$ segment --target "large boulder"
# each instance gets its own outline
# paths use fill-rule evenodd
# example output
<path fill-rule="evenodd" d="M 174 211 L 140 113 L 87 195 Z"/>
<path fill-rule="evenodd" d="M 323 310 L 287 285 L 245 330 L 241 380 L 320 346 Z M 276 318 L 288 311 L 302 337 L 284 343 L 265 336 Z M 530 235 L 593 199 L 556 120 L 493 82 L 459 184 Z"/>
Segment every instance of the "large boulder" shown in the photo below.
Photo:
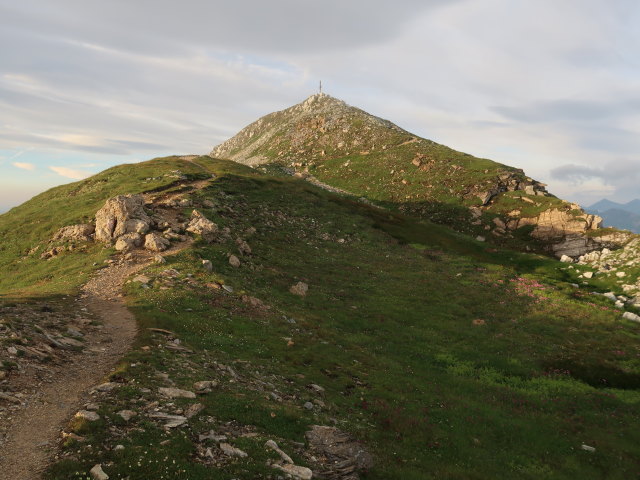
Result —
<path fill-rule="evenodd" d="M 115 249 L 118 251 L 122 251 L 126 252 L 142 245 L 142 237 L 140 234 L 133 232 L 135 233 L 127 233 L 118 237 L 115 243 Z"/>
<path fill-rule="evenodd" d="M 95 231 L 95 227 L 90 224 L 78 224 L 60 228 L 54 235 L 52 238 L 53 241 L 68 240 L 74 240 L 87 241 L 91 239 L 91 237 Z"/>
<path fill-rule="evenodd" d="M 141 234 L 148 231 L 151 220 L 144 210 L 144 198 L 140 195 L 121 195 L 108 199 L 104 206 L 96 213 L 95 239 L 99 241 L 110 243 L 116 240 L 121 236 L 128 233 L 136 233 Z"/>
<path fill-rule="evenodd" d="M 145 236 L 144 248 L 148 250 L 158 252 L 166 250 L 170 245 L 170 241 L 164 238 L 156 233 L 150 233 Z"/>
<path fill-rule="evenodd" d="M 193 210 L 190 221 L 185 231 L 200 235 L 207 243 L 211 243 L 215 241 L 217 237 L 218 227 L 215 223 L 209 220 L 197 210 Z"/>

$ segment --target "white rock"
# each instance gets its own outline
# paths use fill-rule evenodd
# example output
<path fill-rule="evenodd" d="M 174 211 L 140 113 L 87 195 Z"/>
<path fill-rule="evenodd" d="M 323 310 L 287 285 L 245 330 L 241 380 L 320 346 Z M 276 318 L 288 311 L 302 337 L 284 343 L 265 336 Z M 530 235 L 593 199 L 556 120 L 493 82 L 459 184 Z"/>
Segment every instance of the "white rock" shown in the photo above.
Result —
<path fill-rule="evenodd" d="M 101 392 L 109 392 L 115 389 L 118 385 L 117 383 L 113 382 L 107 382 L 94 387 L 94 390 Z"/>
<path fill-rule="evenodd" d="M 582 444 L 581 447 L 581 449 L 589 452 L 594 452 L 597 450 L 593 447 L 585 444 Z"/>
<path fill-rule="evenodd" d="M 80 418 L 90 422 L 92 422 L 96 421 L 100 419 L 100 416 L 96 413 L 92 411 L 84 410 L 80 410 L 82 411 L 77 412 L 75 416 L 76 418 Z"/>
<path fill-rule="evenodd" d="M 123 420 L 128 421 L 132 418 L 138 414 L 134 411 L 130 410 L 122 410 L 117 413 Z"/>
<path fill-rule="evenodd" d="M 593 276 L 593 272 L 589 271 L 587 271 L 582 274 L 582 275 L 584 278 L 591 279 Z"/>
<path fill-rule="evenodd" d="M 214 388 L 218 386 L 218 382 L 214 380 L 215 381 L 201 381 L 195 382 L 193 386 L 196 391 L 196 392 L 203 393 L 209 392 Z"/>
<path fill-rule="evenodd" d="M 236 255 L 230 255 L 228 260 L 230 265 L 236 268 L 240 267 L 241 263 L 239 259 Z"/>
<path fill-rule="evenodd" d="M 162 237 L 156 233 L 150 233 L 145 236 L 144 248 L 148 250 L 158 252 L 166 250 L 170 245 L 170 241 Z"/>
<path fill-rule="evenodd" d="M 151 220 L 144 210 L 144 198 L 140 195 L 121 195 L 107 200 L 105 204 L 96 214 L 96 218 L 95 237 L 97 241 L 110 242 L 127 233 L 135 233 L 139 227 L 137 221 L 135 225 L 136 230 L 127 230 L 135 226 L 129 220 L 138 220 L 148 225 Z"/>
<path fill-rule="evenodd" d="M 622 316 L 623 318 L 631 321 L 640 323 L 640 316 L 637 315 L 631 312 L 624 312 Z"/>
<path fill-rule="evenodd" d="M 290 475 L 295 479 L 300 480 L 311 480 L 313 476 L 313 472 L 308 468 L 289 464 L 283 465 L 273 464 L 272 466 Z"/>
<path fill-rule="evenodd" d="M 302 282 L 298 282 L 298 283 L 290 287 L 289 291 L 293 294 L 295 295 L 302 296 L 306 296 L 308 290 L 308 286 L 306 283 Z"/>
<path fill-rule="evenodd" d="M 201 235 L 204 240 L 208 243 L 212 243 L 215 239 L 218 231 L 218 226 L 213 222 L 209 220 L 197 210 L 193 210 L 190 221 L 186 229 L 189 232 Z"/>
<path fill-rule="evenodd" d="M 196 398 L 196 394 L 193 392 L 171 387 L 167 388 L 168 387 L 160 387 L 158 390 L 160 394 L 161 394 L 170 398 L 189 398 L 191 399 Z"/>
<path fill-rule="evenodd" d="M 95 232 L 94 226 L 90 224 L 78 224 L 60 228 L 54 235 L 52 239 L 54 241 L 67 239 L 72 240 L 80 240 L 85 241 L 91 239 L 91 235 Z"/>
<path fill-rule="evenodd" d="M 574 260 L 570 257 L 564 254 L 560 257 L 560 262 L 567 263 L 572 263 L 573 261 Z"/>
<path fill-rule="evenodd" d="M 127 232 L 142 234 L 146 234 L 149 229 L 149 223 L 145 221 L 137 219 L 131 219 L 126 221 L 125 228 Z"/>
<path fill-rule="evenodd" d="M 285 452 L 280 449 L 276 442 L 272 440 L 268 440 L 265 444 L 265 447 L 269 448 L 275 451 L 281 458 L 285 463 L 292 464 L 294 463 L 292 459 Z"/>
<path fill-rule="evenodd" d="M 325 391 L 325 390 L 322 386 L 315 384 L 310 384 L 309 387 L 311 389 L 315 392 L 319 394 L 323 394 Z"/>
<path fill-rule="evenodd" d="M 104 472 L 100 464 L 96 464 L 90 471 L 90 475 L 93 480 L 108 480 L 109 476 Z"/>
<path fill-rule="evenodd" d="M 476 241 L 483 242 L 487 241 L 485 240 L 487 239 L 483 236 L 479 235 L 476 237 Z"/>
<path fill-rule="evenodd" d="M 616 277 L 621 278 L 625 277 L 626 275 L 626 273 L 621 271 L 617 272 L 616 273 Z"/>
<path fill-rule="evenodd" d="M 175 428 L 182 425 L 187 422 L 188 419 L 184 416 L 178 415 L 172 415 L 160 412 L 156 413 L 149 414 L 149 417 L 158 419 L 166 421 L 164 428 Z"/>
<path fill-rule="evenodd" d="M 227 443 L 220 443 L 219 448 L 226 454 L 224 455 L 243 458 L 248 456 L 249 455 L 245 452 L 239 449 L 234 447 Z"/>
<path fill-rule="evenodd" d="M 114 248 L 118 251 L 127 251 L 133 249 L 142 245 L 142 238 L 140 234 L 136 233 L 128 233 L 119 237 L 116 242 Z"/>

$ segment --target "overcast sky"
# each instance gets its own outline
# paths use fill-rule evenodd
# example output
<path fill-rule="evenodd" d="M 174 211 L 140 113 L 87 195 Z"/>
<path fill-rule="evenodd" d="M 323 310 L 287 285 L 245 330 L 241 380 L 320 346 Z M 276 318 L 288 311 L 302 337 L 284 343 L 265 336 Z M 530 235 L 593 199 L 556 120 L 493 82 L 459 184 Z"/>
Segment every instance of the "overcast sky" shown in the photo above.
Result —
<path fill-rule="evenodd" d="M 465 152 L 520 167 L 558 196 L 588 205 L 604 197 L 623 202 L 640 196 L 640 4 L 635 0 L 238 0 L 134 0 L 0 0 L 0 212 L 45 189 L 88 176 L 115 164 L 134 162 L 168 154 L 205 153 L 258 117 L 299 102 L 316 91 L 321 78 L 328 93 L 423 136 Z"/>

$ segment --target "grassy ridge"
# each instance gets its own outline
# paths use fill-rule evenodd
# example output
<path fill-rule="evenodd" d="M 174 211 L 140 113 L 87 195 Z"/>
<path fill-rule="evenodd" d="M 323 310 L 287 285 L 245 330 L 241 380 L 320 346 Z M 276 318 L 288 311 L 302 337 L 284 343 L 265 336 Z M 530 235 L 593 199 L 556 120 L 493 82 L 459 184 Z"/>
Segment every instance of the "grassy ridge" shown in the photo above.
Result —
<path fill-rule="evenodd" d="M 535 217 L 544 211 L 554 208 L 570 210 L 569 204 L 551 195 L 529 195 L 522 190 L 497 194 L 481 217 L 482 222 L 474 222 L 468 207 L 481 205 L 489 191 L 506 190 L 504 181 L 510 177 L 526 185 L 533 182 L 521 170 L 484 158 L 478 158 L 412 134 L 386 121 L 325 95 L 312 97 L 288 109 L 266 115 L 241 131 L 234 137 L 213 150 L 214 156 L 252 163 L 266 163 L 265 171 L 273 170 L 272 166 L 277 165 L 304 174 L 311 174 L 324 183 L 366 198 L 384 207 L 442 224 L 472 235 L 486 235 L 485 226 L 495 227 L 492 220 L 497 217 L 507 220 L 509 211 L 516 217 Z M 529 236 L 530 229 L 523 227 L 512 234 L 489 236 L 493 243 L 518 249 L 541 250 L 544 246 Z"/>
<path fill-rule="evenodd" d="M 491 249 L 439 227 L 342 199 L 297 180 L 278 179 L 238 169 L 231 163 L 213 160 L 205 165 L 220 176 L 201 196 L 217 204 L 204 214 L 233 233 L 231 241 L 210 245 L 199 243 L 163 264 L 149 268 L 152 289 L 130 284 L 129 300 L 142 326 L 170 329 L 195 353 L 185 356 L 164 350 L 158 337 L 147 333 L 114 377 L 125 384 L 102 409 L 105 423 L 88 432 L 93 446 L 72 445 L 76 457 L 52 469 L 49 479 L 78 478 L 99 460 L 112 478 L 146 479 L 152 474 L 169 478 L 266 478 L 264 441 L 275 437 L 300 465 L 309 462 L 296 447 L 308 425 L 333 421 L 367 443 L 378 460 L 366 479 L 476 478 L 624 479 L 633 477 L 639 469 L 640 336 L 637 325 L 621 321 L 619 313 L 602 300 L 593 300 L 566 284 L 556 262 L 541 257 Z M 180 388 L 189 388 L 193 381 L 217 377 L 222 387 L 199 399 L 206 409 L 185 428 L 168 434 L 140 416 L 125 428 L 114 412 L 156 401 L 157 373 L 167 373 Z M 197 435 L 210 428 L 226 428 L 227 421 L 251 427 L 252 436 L 237 436 L 232 442 L 249 453 L 249 457 L 210 468 L 197 461 Z M 227 254 L 236 253 L 234 239 L 251 226 L 258 232 L 248 240 L 254 253 L 237 269 L 228 265 Z M 301 404 L 314 398 L 306 386 L 312 382 L 325 387 L 324 406 L 307 411 Z M 234 366 L 243 380 L 232 380 L 212 367 L 214 361 Z M 287 289 L 299 280 L 311 285 L 307 297 L 295 297 Z M 261 299 L 270 309 L 254 308 L 241 300 L 243 293 Z M 210 287 L 217 282 L 232 286 L 232 295 Z M 202 258 L 213 262 L 213 274 L 200 268 Z M 121 427 L 125 434 L 115 439 L 106 427 Z M 116 442 L 125 444 L 124 454 L 109 450 Z M 276 389 L 285 400 L 276 403 L 268 392 Z M 581 450 L 582 443 L 596 447 L 595 453 Z M 163 272 L 171 268 L 179 273 L 169 279 Z M 190 402 L 179 400 L 173 408 L 186 408 Z M 273 384 L 266 391 L 257 380 Z"/>
<path fill-rule="evenodd" d="M 93 263 L 103 261 L 111 252 L 105 251 L 101 245 L 86 245 L 84 250 L 43 261 L 40 257 L 52 236 L 60 227 L 80 223 L 91 223 L 95 214 L 108 198 L 119 194 L 138 193 L 169 187 L 178 181 L 176 171 L 191 177 L 202 175 L 202 169 L 193 163 L 180 160 L 175 157 L 166 157 L 138 164 L 117 166 L 82 181 L 56 187 L 38 195 L 21 205 L 0 216 L 0 272 L 0 294 L 50 294 L 69 293 L 86 281 L 87 276 L 94 268 Z"/>

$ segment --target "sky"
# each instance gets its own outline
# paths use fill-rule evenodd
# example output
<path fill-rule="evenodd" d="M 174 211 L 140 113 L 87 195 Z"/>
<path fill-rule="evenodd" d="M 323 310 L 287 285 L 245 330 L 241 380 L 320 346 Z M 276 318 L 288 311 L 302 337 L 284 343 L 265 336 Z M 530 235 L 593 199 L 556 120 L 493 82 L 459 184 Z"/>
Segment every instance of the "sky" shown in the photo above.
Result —
<path fill-rule="evenodd" d="M 321 79 L 326 93 L 393 122 L 414 133 L 459 150 L 524 169 L 532 177 L 547 184 L 551 193 L 586 206 L 602 198 L 623 202 L 640 197 L 640 4 L 635 0 L 293 0 L 176 0 L 161 0 L 0 0 L 0 213 L 53 186 L 81 179 L 112 166 L 172 154 L 205 153 L 262 115 L 291 106 L 316 93 Z"/>

